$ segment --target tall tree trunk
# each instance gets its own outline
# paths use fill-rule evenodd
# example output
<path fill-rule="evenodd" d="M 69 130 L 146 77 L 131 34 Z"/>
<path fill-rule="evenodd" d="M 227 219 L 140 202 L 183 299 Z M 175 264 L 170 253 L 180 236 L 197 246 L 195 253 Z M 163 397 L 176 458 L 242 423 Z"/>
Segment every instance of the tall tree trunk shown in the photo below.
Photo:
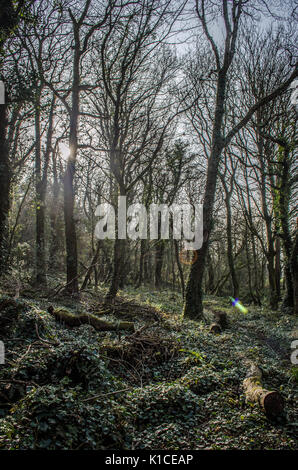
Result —
<path fill-rule="evenodd" d="M 259 135 L 259 126 L 257 132 L 257 136 L 258 158 L 260 163 L 261 173 L 260 189 L 263 215 L 265 221 L 267 242 L 267 248 L 266 255 L 268 263 L 267 263 L 269 283 L 269 297 L 270 307 L 275 311 L 278 307 L 278 297 L 276 287 L 276 279 L 274 263 L 275 254 L 274 245 L 274 241 L 272 231 L 272 218 L 268 210 L 266 184 L 267 186 L 266 178 L 266 174 L 267 170 L 265 164 L 264 157 L 264 153 L 266 150 L 263 137 Z M 257 112 L 257 118 L 260 126 L 261 120 L 260 111 L 258 114 Z"/>
<path fill-rule="evenodd" d="M 41 96 L 42 88 L 40 85 L 36 93 L 35 114 L 35 185 L 36 199 L 35 203 L 36 223 L 36 262 L 35 266 L 36 270 L 35 277 L 36 284 L 46 285 L 46 272 L 45 249 L 45 220 L 44 205 L 42 184 L 41 155 L 41 139 L 40 118 Z"/>
<path fill-rule="evenodd" d="M 113 255 L 113 269 L 111 281 L 108 293 L 107 294 L 105 300 L 106 303 L 113 301 L 116 296 L 120 286 L 123 284 L 124 268 L 125 253 L 127 241 L 128 240 L 124 239 L 118 238 L 118 218 L 119 216 L 118 211 L 118 207 L 115 203 L 116 207 L 115 214 L 115 237 Z M 123 184 L 119 185 L 119 192 L 120 196 L 126 196 L 126 192 Z M 117 185 L 113 188 L 116 189 L 116 193 L 118 193 L 118 187 Z M 111 198 L 113 200 L 113 194 Z"/>
<path fill-rule="evenodd" d="M 7 126 L 7 104 L 0 104 L 0 189 L 1 187 L 0 194 L 0 275 L 5 271 L 8 245 L 8 217 L 10 205 L 10 195 L 11 173 L 9 157 L 9 153 L 6 136 Z"/>
<path fill-rule="evenodd" d="M 227 70 L 221 69 L 218 74 L 218 78 L 216 104 L 212 136 L 211 153 L 208 160 L 207 178 L 204 196 L 203 209 L 203 242 L 202 246 L 194 255 L 194 261 L 191 266 L 185 294 L 184 316 L 193 319 L 203 319 L 203 294 L 202 290 L 205 265 L 209 242 L 209 238 L 212 226 L 212 219 L 217 180 L 220 157 L 223 149 L 223 140 L 221 132 L 224 111 L 224 107 L 226 87 L 226 78 Z"/>
<path fill-rule="evenodd" d="M 55 97 L 53 97 L 49 114 L 48 127 L 45 151 L 42 166 L 41 151 L 40 116 L 40 102 L 42 87 L 39 88 L 37 98 L 35 118 L 35 125 L 36 145 L 35 160 L 36 194 L 36 283 L 46 285 L 46 264 L 45 241 L 45 211 L 47 184 L 48 167 L 52 148 L 53 121 L 55 102 Z"/>
<path fill-rule="evenodd" d="M 72 95 L 72 104 L 70 120 L 70 127 L 69 142 L 70 154 L 67 163 L 64 179 L 64 212 L 65 228 L 66 252 L 67 291 L 74 294 L 78 294 L 78 271 L 77 248 L 77 242 L 76 229 L 74 217 L 74 205 L 75 201 L 74 182 L 74 178 L 78 145 L 78 129 L 79 109 L 80 63 L 80 53 L 79 46 L 80 42 L 78 36 L 77 24 L 74 26 L 75 44 L 73 70 Z"/>
<path fill-rule="evenodd" d="M 228 261 L 230 272 L 233 288 L 233 297 L 237 299 L 239 292 L 239 285 L 236 273 L 234 262 L 234 258 L 232 238 L 232 222 L 230 202 L 230 198 L 229 197 L 226 201 L 227 215 L 227 251 Z"/>
<path fill-rule="evenodd" d="M 284 251 L 285 265 L 284 269 L 286 282 L 286 294 L 283 303 L 283 307 L 292 309 L 294 306 L 294 289 L 291 264 L 292 246 L 292 241 L 289 226 L 289 208 L 290 190 L 289 181 L 290 177 L 289 172 L 289 159 L 290 147 L 286 143 L 285 146 L 280 146 L 279 152 L 281 156 L 280 160 L 282 164 L 282 167 L 279 196 L 279 204 L 280 220 L 282 232 L 282 238 Z"/>
<path fill-rule="evenodd" d="M 293 283 L 293 294 L 294 314 L 298 316 L 298 227 L 296 230 L 296 235 L 293 244 L 291 259 L 291 268 Z"/>
<path fill-rule="evenodd" d="M 0 275 L 7 269 L 7 258 L 8 240 L 9 236 L 8 231 L 8 219 L 10 204 L 11 174 L 9 155 L 9 151 L 7 139 L 7 127 L 8 123 L 7 112 L 7 108 L 8 96 L 7 89 L 5 89 L 5 96 L 4 103 L 0 104 L 0 189 Z M 17 6 L 17 10 L 14 9 L 14 2 L 11 0 L 0 0 L 0 55 L 2 55 L 5 45 L 6 40 L 10 34 L 17 25 L 21 18 L 20 13 L 24 2 L 22 2 Z M 3 80 L 2 71 L 2 60 L 0 57 L 0 79 Z"/>
<path fill-rule="evenodd" d="M 59 240 L 63 240 L 63 230 L 61 226 L 60 227 L 58 222 L 59 218 L 59 213 L 60 205 L 59 196 L 62 184 L 59 180 L 58 175 L 56 155 L 54 151 L 52 155 L 53 169 L 53 179 L 52 198 L 50 206 L 49 214 L 50 222 L 50 232 L 49 255 L 49 270 L 54 271 L 61 269 L 61 266 L 58 260 L 60 259 L 60 245 Z"/>
<path fill-rule="evenodd" d="M 236 273 L 234 261 L 233 245 L 232 238 L 232 219 L 231 202 L 230 204 L 232 193 L 233 193 L 234 179 L 235 170 L 234 170 L 230 180 L 231 180 L 230 184 L 230 188 L 229 190 L 225 180 L 226 174 L 220 175 L 222 185 L 224 189 L 225 194 L 226 218 L 227 243 L 227 254 L 228 262 L 233 289 L 233 297 L 236 298 L 238 297 L 239 289 L 239 285 Z"/>

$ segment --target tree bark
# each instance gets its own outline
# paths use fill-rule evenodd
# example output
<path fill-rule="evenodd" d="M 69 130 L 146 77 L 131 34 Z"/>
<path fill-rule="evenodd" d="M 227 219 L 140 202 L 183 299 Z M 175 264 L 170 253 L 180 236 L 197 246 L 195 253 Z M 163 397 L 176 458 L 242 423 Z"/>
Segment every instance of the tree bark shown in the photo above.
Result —
<path fill-rule="evenodd" d="M 56 154 L 54 151 L 52 155 L 53 175 L 52 200 L 51 201 L 49 213 L 50 223 L 50 232 L 49 255 L 49 269 L 54 272 L 62 268 L 61 264 L 58 260 L 62 257 L 59 256 L 61 251 L 60 240 L 63 240 L 63 230 L 62 221 L 60 225 L 59 222 L 60 216 L 59 218 L 60 208 L 62 211 L 62 207 L 59 199 L 59 195 L 61 191 L 62 183 L 58 175 L 57 162 L 56 158 Z"/>
<path fill-rule="evenodd" d="M 174 244 L 176 261 L 178 268 L 180 280 L 182 296 L 183 300 L 185 296 L 185 288 L 184 275 L 180 260 L 179 255 L 179 251 L 178 240 L 174 239 Z"/>
<path fill-rule="evenodd" d="M 139 288 L 142 284 L 144 280 L 144 261 L 146 249 L 146 241 L 145 239 L 141 239 L 140 250 L 139 270 L 138 280 L 135 288 Z"/>
<path fill-rule="evenodd" d="M 1 187 L 0 196 L 0 275 L 6 270 L 6 263 L 8 244 L 8 217 L 10 205 L 10 194 L 11 172 L 9 158 L 9 154 L 6 136 L 7 126 L 7 104 L 0 104 L 0 189 Z"/>
<path fill-rule="evenodd" d="M 202 289 L 205 264 L 209 243 L 209 238 L 212 226 L 212 217 L 220 157 L 223 147 L 223 140 L 221 134 L 221 130 L 223 118 L 226 84 L 226 73 L 221 70 L 219 74 L 217 90 L 216 106 L 212 138 L 212 148 L 210 156 L 208 160 L 207 177 L 203 206 L 203 242 L 202 246 L 194 255 L 194 261 L 191 266 L 185 294 L 185 301 L 183 313 L 185 317 L 193 319 L 201 320 L 203 313 L 203 294 Z"/>
<path fill-rule="evenodd" d="M 44 205 L 44 201 L 42 201 L 42 187 L 41 154 L 41 133 L 40 124 L 41 110 L 40 112 L 41 104 L 41 98 L 42 86 L 39 86 L 36 92 L 35 113 L 35 190 L 36 198 L 35 203 L 36 225 L 36 269 L 35 280 L 37 284 L 46 285 L 46 271 L 45 252 L 45 248 Z"/>
<path fill-rule="evenodd" d="M 264 217 L 266 227 L 267 245 L 266 258 L 267 256 L 268 265 L 267 263 L 269 282 L 269 288 L 270 290 L 269 295 L 270 307 L 274 310 L 276 310 L 278 306 L 278 298 L 276 286 L 276 278 L 274 264 L 275 253 L 274 246 L 274 241 L 272 231 L 272 218 L 268 211 L 267 199 L 266 182 L 266 169 L 264 159 L 264 153 L 266 150 L 263 137 L 262 138 L 257 130 L 257 136 L 258 158 L 260 163 L 261 173 L 260 190 L 261 196 L 263 217 Z M 261 122 L 260 112 L 258 114 L 258 121 Z"/>
<path fill-rule="evenodd" d="M 160 289 L 162 285 L 162 270 L 163 264 L 164 250 L 165 246 L 163 240 L 159 240 L 156 246 L 155 257 L 155 288 Z"/>
<path fill-rule="evenodd" d="M 286 294 L 283 303 L 283 307 L 292 309 L 294 306 L 294 289 L 291 266 L 292 242 L 289 225 L 289 211 L 290 189 L 289 181 L 290 177 L 289 172 L 289 159 L 290 147 L 285 142 L 285 145 L 280 147 L 279 151 L 281 155 L 282 168 L 280 185 L 279 196 L 279 204 L 280 220 L 282 232 L 282 237 L 285 259 L 285 265 L 284 269 L 286 282 Z"/>
<path fill-rule="evenodd" d="M 235 268 L 234 261 L 233 247 L 232 236 L 232 218 L 231 203 L 230 203 L 234 185 L 233 181 L 235 169 L 231 177 L 230 189 L 229 190 L 225 181 L 225 175 L 220 175 L 225 194 L 226 217 L 227 245 L 227 254 L 228 262 L 233 289 L 233 297 L 237 299 L 239 292 L 239 285 Z"/>
<path fill-rule="evenodd" d="M 296 228 L 296 235 L 293 244 L 291 259 L 291 267 L 293 283 L 293 292 L 294 314 L 298 316 L 298 228 Z"/>
<path fill-rule="evenodd" d="M 121 278 L 123 275 L 124 256 L 126 240 L 116 238 L 114 244 L 113 272 L 110 287 L 108 292 L 106 296 L 105 302 L 108 303 L 112 301 L 116 296 L 120 286 L 121 282 Z"/>
<path fill-rule="evenodd" d="M 0 196 L 0 275 L 6 270 L 7 266 L 8 232 L 8 218 L 10 206 L 11 172 L 9 156 L 9 151 L 7 139 L 7 127 L 8 123 L 7 112 L 8 93 L 6 88 L 5 93 L 5 103 L 0 105 L 0 189 L 1 187 Z M 0 54 L 2 54 L 6 41 L 11 33 L 21 20 L 22 17 L 21 12 L 26 5 L 27 1 L 19 1 L 16 6 L 12 0 L 0 0 Z M 0 73 L 1 71 L 1 63 L 2 59 L 0 57 Z M 3 80 L 2 72 L 1 79 Z"/>
<path fill-rule="evenodd" d="M 74 217 L 74 204 L 75 200 L 74 181 L 75 168 L 77 155 L 78 143 L 78 125 L 79 113 L 80 59 L 80 44 L 78 23 L 74 23 L 74 34 L 75 42 L 74 51 L 73 70 L 72 93 L 72 104 L 70 120 L 70 127 L 69 142 L 70 154 L 67 163 L 64 179 L 64 212 L 65 228 L 66 250 L 67 291 L 72 294 L 78 294 L 78 272 L 77 249 L 77 242 L 76 229 Z"/>
<path fill-rule="evenodd" d="M 98 239 L 94 256 L 93 257 L 90 265 L 88 269 L 81 287 L 81 290 L 84 290 L 86 287 L 91 276 L 92 271 L 94 268 L 96 264 L 100 253 L 100 249 L 101 245 L 100 241 Z"/>

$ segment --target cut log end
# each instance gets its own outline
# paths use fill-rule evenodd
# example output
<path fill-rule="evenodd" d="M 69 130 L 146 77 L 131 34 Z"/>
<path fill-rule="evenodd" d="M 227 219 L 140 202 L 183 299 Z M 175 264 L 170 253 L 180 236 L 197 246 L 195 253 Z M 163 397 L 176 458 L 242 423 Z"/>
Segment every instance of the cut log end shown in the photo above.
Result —
<path fill-rule="evenodd" d="M 284 407 L 283 399 L 279 393 L 280 392 L 274 391 L 269 391 L 262 397 L 261 401 L 261 405 L 268 416 L 275 417 L 281 415 L 283 411 Z"/>
<path fill-rule="evenodd" d="M 210 332 L 214 334 L 220 334 L 222 330 L 221 329 L 220 325 L 217 323 L 212 323 L 210 327 Z"/>

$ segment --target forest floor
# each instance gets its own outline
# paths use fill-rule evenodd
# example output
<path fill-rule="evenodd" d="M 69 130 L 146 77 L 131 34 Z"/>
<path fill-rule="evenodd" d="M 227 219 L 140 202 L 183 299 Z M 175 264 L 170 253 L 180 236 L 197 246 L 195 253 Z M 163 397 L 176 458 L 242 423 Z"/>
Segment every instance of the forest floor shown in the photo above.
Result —
<path fill-rule="evenodd" d="M 16 300 L 6 285 L 0 296 L 0 338 L 5 344 L 5 364 L 0 366 L 0 449 L 165 449 L 169 450 L 206 449 L 297 449 L 297 389 L 298 367 L 290 364 L 291 343 L 298 335 L 296 319 L 292 316 L 273 313 L 265 308 L 250 306 L 246 315 L 229 305 L 228 299 L 205 297 L 205 322 L 198 322 L 181 319 L 182 301 L 180 294 L 168 290 L 155 291 L 144 288 L 122 290 L 113 306 L 103 307 L 104 288 L 85 291 L 78 302 L 58 294 L 50 299 L 41 292 L 28 289 L 21 292 Z M 274 421 L 267 418 L 257 404 L 246 404 L 242 384 L 250 360 L 256 363 L 262 368 L 264 388 L 280 391 L 285 401 L 285 414 Z M 134 321 L 136 333 L 121 331 L 96 331 L 91 325 L 83 324 L 78 327 L 70 327 L 57 321 L 47 310 L 49 306 L 69 312 L 92 313 L 113 322 Z M 228 316 L 228 327 L 219 335 L 208 332 L 213 311 L 225 311 Z"/>

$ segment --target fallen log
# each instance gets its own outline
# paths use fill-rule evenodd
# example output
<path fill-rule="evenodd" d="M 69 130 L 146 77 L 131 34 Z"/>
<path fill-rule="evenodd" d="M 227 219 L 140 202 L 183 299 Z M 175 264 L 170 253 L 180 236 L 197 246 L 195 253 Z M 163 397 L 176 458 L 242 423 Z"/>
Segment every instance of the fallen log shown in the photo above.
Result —
<path fill-rule="evenodd" d="M 84 314 L 74 314 L 64 309 L 60 309 L 54 310 L 53 306 L 49 306 L 48 311 L 50 314 L 54 316 L 56 320 L 61 322 L 71 327 L 79 326 L 82 324 L 89 324 L 93 326 L 97 331 L 112 331 L 125 330 L 134 331 L 134 323 L 126 321 L 119 321 L 118 323 L 114 323 L 103 320 L 92 314 L 82 313 Z"/>
<path fill-rule="evenodd" d="M 269 391 L 263 388 L 261 380 L 262 378 L 262 372 L 259 367 L 254 364 L 252 364 L 250 369 L 246 377 L 243 382 L 243 386 L 247 402 L 258 403 L 265 412 L 267 416 L 271 417 L 275 417 L 279 415 L 283 412 L 284 404 L 282 397 L 278 391 Z"/>
<path fill-rule="evenodd" d="M 216 334 L 218 334 L 227 327 L 228 324 L 227 319 L 227 314 L 224 312 L 217 311 L 212 313 L 214 313 L 214 321 L 210 326 L 210 332 Z"/>
<path fill-rule="evenodd" d="M 228 323 L 227 316 L 226 312 L 219 311 L 215 311 L 217 312 L 214 312 L 215 322 L 219 324 L 222 330 L 228 327 Z"/>
<path fill-rule="evenodd" d="M 209 331 L 214 334 L 220 334 L 222 330 L 220 325 L 216 322 L 215 322 L 210 325 L 210 329 Z"/>

